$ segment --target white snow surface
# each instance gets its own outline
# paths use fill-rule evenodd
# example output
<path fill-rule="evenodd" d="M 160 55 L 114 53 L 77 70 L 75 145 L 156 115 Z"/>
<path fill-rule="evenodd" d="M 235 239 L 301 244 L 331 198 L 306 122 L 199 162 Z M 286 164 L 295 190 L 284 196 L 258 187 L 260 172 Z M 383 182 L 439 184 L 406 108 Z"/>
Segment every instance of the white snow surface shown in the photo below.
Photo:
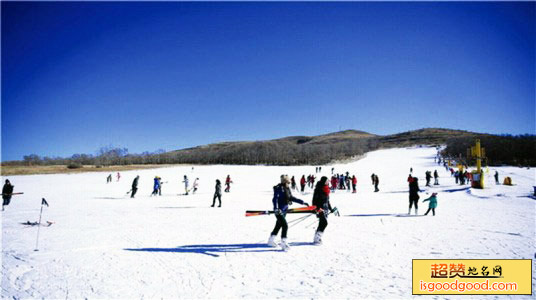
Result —
<path fill-rule="evenodd" d="M 288 238 L 291 248 L 288 252 L 265 246 L 275 222 L 274 215 L 245 217 L 245 210 L 272 210 L 273 186 L 278 183 L 280 174 L 295 175 L 298 183 L 301 175 L 315 174 L 315 166 L 284 167 L 280 166 L 232 166 L 228 165 L 186 166 L 122 172 L 121 181 L 106 182 L 107 173 L 95 173 L 18 176 L 8 177 L 17 191 L 25 195 L 15 196 L 2 214 L 2 298 L 90 299 L 173 298 L 412 298 L 412 259 L 423 258 L 450 259 L 535 259 L 535 201 L 531 196 L 535 182 L 535 169 L 512 167 L 490 168 L 485 189 L 477 190 L 456 184 L 445 168 L 434 163 L 435 147 L 380 150 L 368 153 L 364 158 L 349 163 L 323 166 L 322 175 L 330 176 L 332 166 L 336 173 L 350 172 L 358 177 L 358 192 L 354 194 L 339 190 L 330 195 L 330 202 L 342 212 L 340 217 L 330 215 L 321 246 L 311 245 L 318 221 L 312 216 L 289 228 Z M 429 206 L 421 201 L 438 191 L 438 205 L 435 216 L 408 217 L 408 175 L 411 166 L 422 190 L 418 213 L 423 214 Z M 229 173 L 233 181 L 230 193 L 223 193 L 221 208 L 211 208 L 215 179 L 223 181 Z M 38 221 L 42 196 L 51 206 L 43 208 L 43 221 L 54 221 L 53 226 L 40 228 L 39 251 L 35 251 L 37 227 L 22 225 L 22 221 Z M 197 176 L 201 187 L 195 195 L 177 195 L 184 192 L 183 175 L 188 175 L 191 185 Z M 424 172 L 438 169 L 440 186 L 425 187 Z M 156 174 L 164 181 L 161 197 L 149 197 Z M 497 169 L 501 177 L 511 176 L 515 186 L 495 185 L 492 175 Z M 140 175 L 138 195 L 133 200 L 126 194 L 135 175 Z M 373 172 L 379 175 L 380 192 L 374 194 L 370 176 Z M 312 190 L 307 188 L 305 194 L 294 192 L 294 196 L 312 203 Z M 478 296 L 478 298 L 513 298 L 528 299 L 532 296 Z M 286 217 L 290 221 L 306 215 L 295 214 Z M 533 261 L 533 291 L 536 272 Z"/>

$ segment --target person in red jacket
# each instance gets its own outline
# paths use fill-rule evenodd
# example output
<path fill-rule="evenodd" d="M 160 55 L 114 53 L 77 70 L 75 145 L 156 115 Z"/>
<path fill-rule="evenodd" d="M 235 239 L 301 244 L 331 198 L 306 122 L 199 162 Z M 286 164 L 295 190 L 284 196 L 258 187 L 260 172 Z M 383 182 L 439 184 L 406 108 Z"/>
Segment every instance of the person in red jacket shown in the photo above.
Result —
<path fill-rule="evenodd" d="M 357 179 L 355 176 L 356 175 L 353 175 L 352 180 L 352 184 L 353 192 L 351 193 L 356 193 L 356 189 Z"/>
<path fill-rule="evenodd" d="M 225 192 L 230 192 L 230 184 L 233 183 L 233 182 L 230 177 L 230 175 L 228 175 L 225 182 L 226 186 Z"/>
<path fill-rule="evenodd" d="M 302 194 L 304 191 L 305 186 L 306 182 L 305 175 L 302 175 L 302 177 L 300 181 L 301 189 Z"/>
<path fill-rule="evenodd" d="M 335 191 L 337 187 L 337 178 L 334 176 L 332 176 L 331 179 L 331 191 L 335 192 Z"/>

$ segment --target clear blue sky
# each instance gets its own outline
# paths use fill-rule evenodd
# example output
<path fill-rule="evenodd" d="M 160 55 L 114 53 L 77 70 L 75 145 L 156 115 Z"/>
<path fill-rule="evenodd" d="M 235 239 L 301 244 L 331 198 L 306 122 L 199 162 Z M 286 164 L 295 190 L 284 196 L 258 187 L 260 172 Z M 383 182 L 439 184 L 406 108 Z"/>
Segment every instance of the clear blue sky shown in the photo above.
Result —
<path fill-rule="evenodd" d="M 70 156 L 75 153 L 95 153 L 102 145 L 126 146 L 131 154 L 162 149 L 171 150 L 220 141 L 269 139 L 293 135 L 315 135 L 346 129 L 356 129 L 383 135 L 427 127 L 440 127 L 490 133 L 535 133 L 535 3 L 179 3 L 94 2 L 90 3 L 26 3 L 2 2 L 2 121 L 2 161 L 13 160 L 32 153 L 44 156 Z"/>

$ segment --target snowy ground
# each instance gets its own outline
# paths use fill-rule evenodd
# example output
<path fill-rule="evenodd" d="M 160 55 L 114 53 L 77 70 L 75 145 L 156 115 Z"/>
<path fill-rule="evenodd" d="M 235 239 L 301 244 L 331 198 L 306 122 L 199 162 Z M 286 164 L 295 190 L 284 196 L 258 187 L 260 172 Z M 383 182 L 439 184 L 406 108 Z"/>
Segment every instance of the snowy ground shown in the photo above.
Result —
<path fill-rule="evenodd" d="M 264 245 L 276 220 L 273 216 L 244 217 L 246 209 L 271 209 L 272 187 L 283 173 L 300 178 L 302 174 L 314 174 L 315 167 L 213 166 L 180 167 L 123 172 L 120 181 L 106 184 L 106 173 L 90 173 L 70 175 L 9 176 L 17 191 L 23 191 L 24 195 L 15 197 L 2 215 L 2 298 L 280 298 L 411 298 L 411 261 L 415 258 L 535 259 L 535 200 L 529 197 L 535 184 L 535 171 L 514 167 L 498 168 L 501 177 L 512 176 L 515 186 L 495 185 L 491 176 L 487 179 L 488 187 L 482 191 L 456 185 L 445 169 L 434 164 L 435 148 L 412 148 L 375 151 L 358 161 L 334 166 L 336 172 L 349 172 L 358 176 L 358 194 L 336 191 L 330 200 L 342 212 L 340 217 L 330 216 L 322 247 L 311 245 L 316 224 L 315 217 L 311 217 L 289 229 L 289 239 L 292 249 L 286 253 Z M 406 217 L 408 203 L 407 178 L 411 166 L 424 189 L 424 171 L 437 169 L 440 174 L 440 186 L 428 188 L 421 195 L 421 201 L 433 191 L 439 193 L 436 217 Z M 224 180 L 227 173 L 233 178 L 231 193 L 223 193 L 223 208 L 211 208 L 215 179 Z M 41 197 L 48 199 L 50 207 L 44 209 L 43 219 L 56 222 L 50 227 L 41 227 L 38 252 L 34 251 L 38 228 L 19 224 L 28 221 L 38 221 Z M 196 195 L 178 196 L 184 189 L 180 182 L 185 174 L 191 179 L 200 177 L 200 189 Z M 164 183 L 162 197 L 150 197 L 154 175 L 162 176 Z M 125 196 L 136 174 L 140 174 L 140 189 L 135 200 Z M 371 172 L 380 175 L 380 193 L 374 193 L 370 178 Z M 312 195 L 310 188 L 304 195 L 293 193 L 310 203 Z M 329 175 L 331 166 L 323 166 L 323 175 Z M 427 204 L 420 204 L 419 214 L 426 212 Z M 499 298 L 527 298 L 531 296 L 504 296 Z M 292 215 L 288 221 L 305 215 Z M 533 290 L 536 273 L 533 268 Z"/>

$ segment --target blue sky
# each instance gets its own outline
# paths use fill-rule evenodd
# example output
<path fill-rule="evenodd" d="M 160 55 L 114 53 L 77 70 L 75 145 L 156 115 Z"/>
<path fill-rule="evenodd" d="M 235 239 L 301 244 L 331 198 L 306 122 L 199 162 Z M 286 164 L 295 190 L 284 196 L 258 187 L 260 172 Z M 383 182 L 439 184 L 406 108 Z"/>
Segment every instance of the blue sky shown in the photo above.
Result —
<path fill-rule="evenodd" d="M 535 134 L 535 3 L 218 3 L 140 3 L 132 2 L 52 3 L 42 2 L 24 3 L 2 2 L 2 161 L 18 159 L 33 153 L 43 156 L 70 156 L 75 153 L 95 153 L 100 147 L 110 145 L 125 147 L 132 153 L 161 149 L 172 150 L 220 141 L 269 139 L 293 135 L 316 135 L 346 129 L 356 129 L 383 135 L 427 127 L 440 127 L 490 133 Z"/>

